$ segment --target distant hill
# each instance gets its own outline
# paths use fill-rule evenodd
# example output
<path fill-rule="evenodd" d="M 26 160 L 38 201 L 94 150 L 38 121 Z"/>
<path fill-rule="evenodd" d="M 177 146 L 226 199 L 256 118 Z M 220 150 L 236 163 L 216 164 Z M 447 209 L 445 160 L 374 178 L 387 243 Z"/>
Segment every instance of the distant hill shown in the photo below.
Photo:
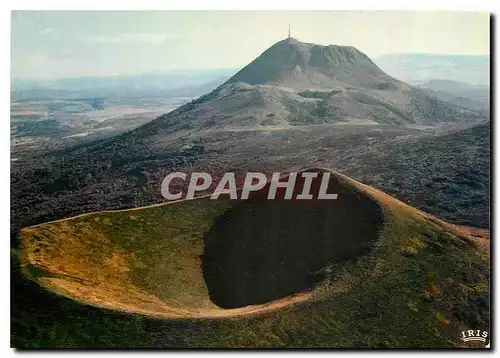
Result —
<path fill-rule="evenodd" d="M 465 107 L 477 109 L 490 109 L 490 90 L 489 86 L 477 85 L 472 85 L 467 83 L 447 80 L 432 79 L 417 86 L 421 88 L 440 99 L 449 102 L 461 105 Z"/>
<path fill-rule="evenodd" d="M 162 133 L 185 129 L 193 130 L 282 128 L 291 126 L 355 121 L 367 124 L 394 124 L 398 125 L 419 124 L 431 125 L 439 122 L 452 121 L 472 121 L 485 118 L 485 114 L 455 104 L 442 101 L 428 93 L 387 75 L 364 54 L 354 47 L 336 46 L 323 46 L 301 42 L 294 39 L 285 39 L 275 44 L 219 87 L 210 93 L 138 129 L 137 134 Z"/>
<path fill-rule="evenodd" d="M 486 55 L 453 55 L 431 54 L 414 53 L 412 54 L 390 54 L 381 56 L 374 59 L 375 63 L 392 76 L 415 85 L 434 79 L 450 80 L 485 86 L 490 85 L 490 58 Z"/>
<path fill-rule="evenodd" d="M 50 80 L 26 79 L 13 79 L 11 85 L 11 101 L 63 99 L 71 99 L 107 97 L 118 98 L 137 98 L 171 96 L 179 97 L 183 96 L 190 97 L 199 96 L 215 88 L 225 81 L 234 73 L 234 69 L 214 69 L 196 70 L 182 70 L 136 75 L 124 75 L 76 78 L 66 78 Z"/>

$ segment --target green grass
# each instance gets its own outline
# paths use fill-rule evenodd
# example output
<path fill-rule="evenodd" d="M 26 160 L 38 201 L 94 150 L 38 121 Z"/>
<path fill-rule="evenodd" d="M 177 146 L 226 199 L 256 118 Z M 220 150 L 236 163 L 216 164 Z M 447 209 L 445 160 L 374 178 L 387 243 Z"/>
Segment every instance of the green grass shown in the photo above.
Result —
<path fill-rule="evenodd" d="M 334 265 L 332 274 L 315 289 L 313 298 L 274 310 L 255 315 L 218 318 L 167 318 L 151 317 L 141 314 L 127 314 L 87 305 L 54 293 L 65 293 L 65 287 L 77 287 L 74 277 L 99 284 L 106 294 L 117 302 L 124 297 L 137 303 L 134 309 L 149 309 L 158 316 L 171 314 L 165 306 L 185 310 L 191 316 L 197 309 L 218 310 L 208 299 L 207 289 L 201 273 L 199 255 L 203 254 L 203 235 L 209 230 L 213 221 L 233 204 L 227 200 L 214 201 L 202 199 L 132 211 L 98 213 L 24 229 L 19 233 L 24 250 L 13 253 L 12 346 L 25 348 L 118 347 L 138 348 L 142 347 L 275 348 L 309 347 L 324 348 L 374 347 L 409 348 L 426 347 L 439 348 L 463 346 L 459 340 L 460 331 L 466 329 L 489 329 L 489 253 L 481 250 L 476 242 L 386 195 L 344 179 L 346 184 L 378 201 L 384 212 L 384 223 L 376 249 L 358 259 Z M 89 289 L 76 298 L 84 301 L 93 290 Z M 38 264 L 43 270 L 33 270 Z"/>

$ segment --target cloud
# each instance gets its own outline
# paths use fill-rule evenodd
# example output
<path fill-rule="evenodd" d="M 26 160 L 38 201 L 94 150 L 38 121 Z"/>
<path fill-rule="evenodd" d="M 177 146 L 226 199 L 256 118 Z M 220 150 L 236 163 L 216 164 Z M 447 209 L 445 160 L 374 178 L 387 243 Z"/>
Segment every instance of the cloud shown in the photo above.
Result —
<path fill-rule="evenodd" d="M 122 34 L 110 36 L 106 35 L 96 35 L 88 36 L 84 39 L 88 42 L 97 43 L 161 43 L 174 38 L 165 34 L 159 33 L 136 33 L 134 34 Z"/>
<path fill-rule="evenodd" d="M 51 28 L 43 28 L 45 29 L 41 29 L 39 32 L 40 35 L 49 35 L 53 33 L 53 29 Z"/>

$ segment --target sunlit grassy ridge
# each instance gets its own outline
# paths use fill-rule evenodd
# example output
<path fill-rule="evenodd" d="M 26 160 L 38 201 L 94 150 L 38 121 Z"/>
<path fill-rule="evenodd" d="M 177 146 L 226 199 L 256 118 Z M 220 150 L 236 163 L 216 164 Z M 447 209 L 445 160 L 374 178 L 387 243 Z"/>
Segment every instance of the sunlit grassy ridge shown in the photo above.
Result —
<path fill-rule="evenodd" d="M 15 281 L 18 292 L 29 295 L 25 287 L 30 286 L 33 307 L 13 319 L 14 346 L 81 347 L 433 347 L 460 346 L 459 336 L 462 329 L 488 329 L 489 321 L 489 242 L 474 231 L 449 225 L 404 204 L 381 192 L 344 177 L 338 176 L 344 185 L 375 200 L 383 208 L 384 222 L 376 246 L 369 254 L 328 267 L 326 279 L 306 293 L 266 304 L 231 310 L 220 309 L 211 302 L 202 273 L 203 236 L 211 227 L 213 220 L 235 203 L 230 201 L 201 199 L 135 210 L 97 213 L 23 229 L 20 234 L 23 248 L 20 254 L 23 272 L 49 290 L 44 290 L 21 278 Z M 90 307 L 54 294 L 50 290 L 91 305 L 137 314 L 124 315 L 100 308 Z M 30 300 L 24 296 L 20 304 L 28 305 Z"/>
<path fill-rule="evenodd" d="M 203 250 L 203 233 L 209 229 L 211 221 L 229 206 L 230 201 L 201 199 L 165 206 L 157 206 L 141 210 L 101 213 L 50 223 L 23 231 L 24 238 L 29 241 L 24 252 L 26 261 L 50 273 L 38 273 L 34 275 L 43 284 L 73 298 L 87 300 L 96 305 L 128 311 L 160 315 L 184 315 L 184 309 L 198 309 L 215 306 L 210 302 L 200 267 Z M 34 271 L 29 265 L 27 272 Z M 172 311 L 179 308 L 179 312 Z"/>

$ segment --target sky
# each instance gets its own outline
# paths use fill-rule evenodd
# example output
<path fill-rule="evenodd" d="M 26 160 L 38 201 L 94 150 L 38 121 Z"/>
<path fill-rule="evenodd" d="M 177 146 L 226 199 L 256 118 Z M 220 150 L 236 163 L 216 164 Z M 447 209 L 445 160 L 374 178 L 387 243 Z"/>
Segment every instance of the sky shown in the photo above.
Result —
<path fill-rule="evenodd" d="M 286 37 L 289 23 L 293 37 L 301 41 L 325 45 L 333 44 L 354 46 L 372 58 L 388 53 L 427 53 L 489 55 L 489 14 L 474 12 L 318 11 L 75 11 L 13 11 L 11 17 L 11 78 L 54 78 L 140 74 L 180 69 L 240 68 L 253 60 L 274 43 Z"/>

